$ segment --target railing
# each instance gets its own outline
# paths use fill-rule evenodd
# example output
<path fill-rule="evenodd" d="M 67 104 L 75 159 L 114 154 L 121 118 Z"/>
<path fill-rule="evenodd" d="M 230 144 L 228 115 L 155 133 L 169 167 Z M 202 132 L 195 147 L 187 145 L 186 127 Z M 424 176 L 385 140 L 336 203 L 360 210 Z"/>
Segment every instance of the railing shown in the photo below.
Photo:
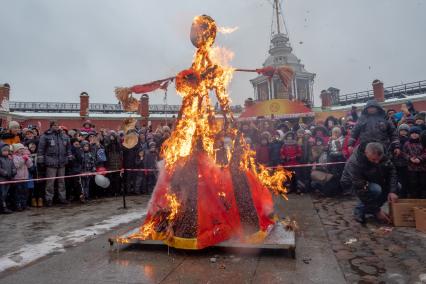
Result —
<path fill-rule="evenodd" d="M 384 88 L 385 95 L 385 99 L 400 98 L 404 98 L 415 95 L 422 94 L 426 94 L 426 80 L 421 81 L 392 86 Z M 337 104 L 340 105 L 347 105 L 349 104 L 365 102 L 370 99 L 374 98 L 374 94 L 372 90 L 366 91 L 340 95 Z"/>
<path fill-rule="evenodd" d="M 80 112 L 80 103 L 70 103 L 48 102 L 19 102 L 9 101 L 9 108 L 11 112 L 15 111 L 26 112 Z M 125 113 L 125 112 L 120 104 L 113 104 L 93 103 L 89 103 L 89 113 Z M 177 114 L 181 106 L 179 105 L 168 105 L 150 104 L 149 107 L 149 112 L 159 114 Z"/>

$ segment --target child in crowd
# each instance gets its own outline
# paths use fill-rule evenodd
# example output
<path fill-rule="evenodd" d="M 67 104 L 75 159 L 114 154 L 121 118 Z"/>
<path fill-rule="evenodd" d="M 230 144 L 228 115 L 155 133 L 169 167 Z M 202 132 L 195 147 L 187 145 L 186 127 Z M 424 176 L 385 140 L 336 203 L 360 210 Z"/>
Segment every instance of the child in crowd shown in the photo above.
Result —
<path fill-rule="evenodd" d="M 13 179 L 16 180 L 27 180 L 29 177 L 29 170 L 33 165 L 33 163 L 29 156 L 29 152 L 22 143 L 18 143 L 13 145 L 13 151 L 14 149 L 13 157 L 13 161 L 16 168 L 16 174 Z M 27 182 L 22 182 L 14 184 L 15 190 L 15 206 L 17 211 L 22 211 L 26 209 L 28 201 L 29 195 L 27 184 Z"/>
<path fill-rule="evenodd" d="M 286 133 L 284 137 L 284 143 L 281 149 L 281 158 L 283 161 L 284 166 L 287 166 L 287 170 L 294 171 L 296 170 L 290 166 L 296 165 L 300 159 L 302 152 L 301 147 L 297 144 L 295 132 L 289 131 L 291 132 Z M 289 185 L 291 193 L 297 191 L 297 181 L 296 177 L 298 174 L 297 172 L 293 175 Z"/>
<path fill-rule="evenodd" d="M 328 162 L 333 163 L 340 163 L 342 164 L 337 164 L 330 167 L 330 169 L 331 173 L 335 176 L 340 177 L 343 172 L 343 171 L 345 164 L 344 164 L 340 162 L 345 162 L 345 158 L 343 152 L 344 137 L 342 136 L 342 132 L 340 127 L 334 127 L 331 132 L 332 133 L 328 146 Z"/>
<path fill-rule="evenodd" d="M 417 126 L 410 127 L 410 133 L 409 140 L 404 144 L 403 149 L 403 155 L 408 162 L 408 198 L 426 198 L 426 180 L 424 176 L 426 172 L 426 152 L 421 143 L 420 138 L 421 129 Z"/>
<path fill-rule="evenodd" d="M 398 196 L 402 198 L 407 198 L 408 182 L 408 177 L 407 179 L 408 172 L 408 162 L 404 155 L 395 156 L 395 154 L 392 158 L 392 161 L 397 171 L 398 177 L 398 181 L 401 186 Z M 397 130 L 401 147 L 403 147 L 408 140 L 410 135 L 409 130 L 410 132 L 410 127 L 406 124 L 401 124 Z"/>
<path fill-rule="evenodd" d="M 82 150 L 78 138 L 71 138 L 71 152 L 73 158 L 69 161 L 67 166 L 69 175 L 76 175 L 81 174 L 82 170 Z M 68 178 L 68 187 L 70 199 L 72 200 L 76 198 L 81 199 L 82 190 L 81 183 L 81 178 L 79 177 Z"/>
<path fill-rule="evenodd" d="M 282 162 L 281 157 L 281 149 L 283 142 L 282 142 L 284 135 L 284 133 L 280 130 L 276 130 L 274 134 L 273 138 L 270 144 L 270 150 L 269 154 L 270 160 L 270 165 L 273 167 L 279 166 Z"/>
<path fill-rule="evenodd" d="M 261 164 L 267 166 L 269 165 L 270 161 L 269 151 L 270 151 L 268 138 L 267 137 L 266 135 L 262 135 L 261 142 L 256 148 L 256 160 L 258 164 Z"/>
<path fill-rule="evenodd" d="M 34 207 L 41 207 L 43 206 L 43 202 L 41 196 L 41 191 L 39 187 L 36 187 L 36 183 L 33 179 L 37 179 L 38 176 L 37 171 L 37 146 L 35 142 L 34 141 L 30 141 L 27 145 L 29 153 L 29 156 L 33 164 L 31 168 L 29 168 L 29 177 L 30 181 L 27 184 L 28 189 L 31 196 L 31 206 Z"/>
<path fill-rule="evenodd" d="M 96 171 L 96 164 L 95 157 L 92 151 L 91 150 L 89 142 L 85 141 L 84 141 L 80 143 L 80 144 L 83 151 L 82 153 L 81 168 L 82 173 L 92 173 Z M 93 176 L 84 176 L 82 177 L 81 178 L 81 182 L 82 192 L 80 196 L 80 199 L 83 203 L 90 198 L 89 192 L 91 181 Z"/>
<path fill-rule="evenodd" d="M 149 143 L 149 150 L 145 151 L 144 158 L 144 165 L 145 169 L 149 170 L 146 175 L 146 185 L 148 193 L 151 194 L 153 190 L 156 183 L 158 174 L 157 169 L 158 153 L 156 147 L 156 143 L 152 141 L 152 142 Z"/>
<path fill-rule="evenodd" d="M 16 174 L 16 168 L 12 159 L 10 155 L 10 149 L 9 145 L 0 142 L 0 182 L 7 181 L 11 180 Z M 0 214 L 9 214 L 13 212 L 7 207 L 6 200 L 9 190 L 11 184 L 0 184 Z"/>

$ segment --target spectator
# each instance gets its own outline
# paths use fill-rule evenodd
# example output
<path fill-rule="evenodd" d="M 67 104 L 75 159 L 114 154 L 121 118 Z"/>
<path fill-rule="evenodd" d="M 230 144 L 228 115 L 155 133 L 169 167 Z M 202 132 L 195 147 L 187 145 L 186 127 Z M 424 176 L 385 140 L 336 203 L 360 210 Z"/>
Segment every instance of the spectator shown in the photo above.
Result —
<path fill-rule="evenodd" d="M 81 132 L 85 132 L 87 133 L 94 132 L 94 129 L 90 121 L 88 120 L 83 123 L 83 127 L 81 128 Z"/>
<path fill-rule="evenodd" d="M 391 222 L 390 217 L 380 208 L 386 201 L 393 202 L 397 201 L 398 197 L 396 194 L 397 190 L 397 175 L 395 167 L 385 154 L 383 144 L 375 142 L 359 144 L 345 166 L 341 181 L 342 188 L 356 193 L 360 201 L 354 211 L 354 215 L 356 222 L 365 223 L 365 214 L 373 214 L 377 219 L 387 223 Z"/>
<path fill-rule="evenodd" d="M 408 198 L 426 198 L 426 180 L 423 176 L 426 172 L 426 152 L 421 143 L 420 138 L 421 129 L 417 126 L 410 127 L 410 136 L 408 141 L 404 144 L 403 149 L 403 157 L 407 160 L 408 164 Z"/>
<path fill-rule="evenodd" d="M 148 171 L 146 177 L 146 186 L 149 194 L 151 194 L 153 190 L 157 180 L 158 174 L 157 170 L 158 170 L 157 164 L 158 160 L 158 153 L 157 151 L 155 142 L 150 142 L 149 145 L 149 150 L 145 151 L 144 158 L 144 163 L 145 169 L 149 170 Z"/>
<path fill-rule="evenodd" d="M 14 152 L 13 157 L 13 161 L 16 168 L 16 174 L 13 179 L 16 180 L 27 180 L 29 177 L 29 170 L 33 165 L 32 161 L 29 156 L 29 152 L 28 151 L 23 144 L 19 143 L 13 145 L 13 150 Z M 27 182 L 22 182 L 14 184 L 15 192 L 15 206 L 17 211 L 21 211 L 26 210 L 29 196 Z"/>
<path fill-rule="evenodd" d="M 133 169 L 136 167 L 135 162 L 139 152 L 139 145 L 138 136 L 135 131 L 131 131 L 125 135 L 124 141 L 122 145 L 123 157 L 123 169 Z M 124 189 L 126 193 L 133 194 L 136 192 L 136 173 L 132 171 L 124 171 Z"/>
<path fill-rule="evenodd" d="M 0 141 L 1 141 L 6 144 L 11 145 L 22 142 L 21 141 L 20 136 L 20 124 L 16 121 L 10 121 L 8 127 L 8 129 L 4 132 L 0 133 Z"/>
<path fill-rule="evenodd" d="M 328 116 L 330 117 L 327 117 L 324 123 L 324 126 L 327 130 L 327 136 L 331 135 L 331 133 L 334 127 L 338 126 L 339 124 L 338 120 L 333 116 Z"/>
<path fill-rule="evenodd" d="M 283 143 L 282 139 L 283 141 L 284 133 L 280 130 L 276 130 L 274 134 L 273 138 L 270 144 L 270 150 L 269 154 L 270 160 L 270 164 L 272 167 L 276 167 L 280 165 L 282 163 L 281 154 L 281 150 Z"/>
<path fill-rule="evenodd" d="M 270 150 L 268 136 L 266 131 L 262 136 L 260 143 L 261 144 L 256 147 L 256 162 L 265 166 L 268 166 L 270 163 L 270 158 L 269 154 Z"/>
<path fill-rule="evenodd" d="M 417 114 L 416 115 L 414 118 L 414 125 L 418 126 L 421 130 L 422 131 L 426 130 L 425 120 L 426 116 L 426 112 L 421 112 Z"/>
<path fill-rule="evenodd" d="M 16 168 L 12 159 L 10 156 L 10 150 L 9 145 L 0 142 L 0 182 L 9 181 L 16 176 Z M 7 196 L 10 188 L 10 184 L 0 184 L 0 214 L 9 214 L 13 212 L 8 208 L 6 201 Z"/>
<path fill-rule="evenodd" d="M 122 169 L 122 148 L 119 139 L 118 135 L 112 130 L 109 135 L 105 137 L 104 143 L 107 159 L 106 166 L 109 171 L 117 171 Z M 110 193 L 116 196 L 120 194 L 121 188 L 121 179 L 120 172 L 114 172 L 108 174 L 110 181 L 111 186 L 110 187 L 113 191 Z"/>
<path fill-rule="evenodd" d="M 136 194 L 145 194 L 147 193 L 146 186 L 146 175 L 145 171 L 141 170 L 145 167 L 144 162 L 145 150 L 140 149 L 139 147 L 139 152 L 135 162 L 135 169 L 136 169 L 140 170 L 135 173 L 136 177 L 136 181 L 135 185 L 136 189 L 135 190 Z"/>
<path fill-rule="evenodd" d="M 59 132 L 59 126 L 56 121 L 52 121 L 49 128 L 40 138 L 38 153 L 38 160 L 41 167 L 46 166 L 46 177 L 63 177 L 65 174 L 65 167 L 70 159 L 72 158 L 71 151 L 70 141 L 66 135 Z M 54 188 L 55 180 L 46 180 L 46 204 L 48 207 L 52 205 L 54 194 Z M 67 204 L 69 203 L 66 198 L 66 194 L 64 178 L 57 178 L 59 201 L 62 204 Z"/>
<path fill-rule="evenodd" d="M 70 140 L 71 144 L 71 148 L 72 158 L 69 162 L 67 166 L 69 175 L 78 175 L 82 173 L 82 151 L 80 143 L 76 138 L 73 138 Z M 76 199 L 81 200 L 82 190 L 81 177 L 74 177 L 67 179 L 69 192 L 70 200 Z M 88 141 L 83 141 L 81 143 L 85 143 Z"/>
<path fill-rule="evenodd" d="M 358 122 L 353 129 L 351 134 L 351 138 L 349 141 L 348 148 L 349 152 L 353 152 L 353 147 L 359 138 L 361 144 L 363 144 L 374 141 L 379 142 L 384 146 L 385 151 L 388 151 L 391 146 L 394 150 L 394 155 L 400 155 L 400 149 L 399 141 L 394 125 L 386 119 L 384 109 L 374 100 L 367 101 L 367 103 Z"/>
<path fill-rule="evenodd" d="M 341 129 L 340 127 L 334 127 L 332 130 L 332 134 L 328 147 L 328 162 L 333 163 L 338 163 L 345 162 L 345 158 L 343 152 L 344 137 L 342 136 Z M 340 177 L 343 171 L 344 165 L 345 164 L 335 164 L 331 169 L 332 174 L 340 178 Z"/>
<path fill-rule="evenodd" d="M 84 140 L 81 144 L 82 154 L 81 167 L 82 173 L 92 173 L 96 172 L 96 160 L 94 155 L 90 147 L 90 146 L 89 142 L 85 141 Z M 90 176 L 82 176 L 81 178 L 81 182 L 82 194 L 81 192 L 80 199 L 83 204 L 84 203 L 88 200 L 89 200 L 90 194 L 90 186 L 92 183 L 93 176 L 88 175 Z"/>
<path fill-rule="evenodd" d="M 402 155 L 398 155 L 400 156 L 394 156 L 392 160 L 393 163 L 396 169 L 398 176 L 398 182 L 399 182 L 401 186 L 400 191 L 398 195 L 402 198 L 406 197 L 407 196 L 408 184 L 408 177 L 407 179 L 408 171 L 408 162 L 406 158 Z M 409 133 L 410 127 L 406 124 L 401 124 L 398 128 L 398 132 L 400 144 L 402 148 L 409 139 Z"/>

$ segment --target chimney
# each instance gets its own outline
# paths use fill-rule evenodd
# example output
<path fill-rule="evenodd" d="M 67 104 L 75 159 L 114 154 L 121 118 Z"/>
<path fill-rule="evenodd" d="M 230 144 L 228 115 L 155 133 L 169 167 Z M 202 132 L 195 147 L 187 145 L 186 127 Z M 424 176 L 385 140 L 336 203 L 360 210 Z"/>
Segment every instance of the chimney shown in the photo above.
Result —
<path fill-rule="evenodd" d="M 143 94 L 140 99 L 139 109 L 139 113 L 141 116 L 141 117 L 146 119 L 147 120 L 149 116 L 149 97 L 147 94 Z"/>
<path fill-rule="evenodd" d="M 374 99 L 378 102 L 383 102 L 385 101 L 384 92 L 384 83 L 377 79 L 372 82 L 374 97 Z"/>
<path fill-rule="evenodd" d="M 84 118 L 88 117 L 89 113 L 89 96 L 86 92 L 82 92 L 80 95 L 80 117 Z"/>
<path fill-rule="evenodd" d="M 8 112 L 9 110 L 9 104 L 8 104 L 10 96 L 10 86 L 8 83 L 4 83 L 6 84 L 0 85 L 0 110 Z"/>
<path fill-rule="evenodd" d="M 331 107 L 331 93 L 327 92 L 326 90 L 322 90 L 320 95 L 322 103 L 322 109 L 326 109 Z"/>

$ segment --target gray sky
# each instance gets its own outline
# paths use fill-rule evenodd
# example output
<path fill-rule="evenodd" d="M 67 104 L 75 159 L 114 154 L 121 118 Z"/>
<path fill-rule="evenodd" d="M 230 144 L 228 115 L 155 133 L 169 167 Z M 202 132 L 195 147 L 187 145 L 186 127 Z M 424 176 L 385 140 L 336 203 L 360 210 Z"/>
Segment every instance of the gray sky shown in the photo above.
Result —
<path fill-rule="evenodd" d="M 189 39 L 189 31 L 192 18 L 199 14 L 207 14 L 213 17 L 219 26 L 238 26 L 239 30 L 229 35 L 218 35 L 216 42 L 236 52 L 232 66 L 252 68 L 260 67 L 265 59 L 269 45 L 272 8 L 269 0 L 182 0 L 176 1 L 116 0 L 2 0 L 1 5 L 0 28 L 0 83 L 9 82 L 12 87 L 11 101 L 52 101 L 77 102 L 80 91 L 87 91 L 91 97 L 91 102 L 116 102 L 113 92 L 114 86 L 126 86 L 143 83 L 173 75 L 190 65 L 194 49 Z M 285 18 L 294 52 L 301 60 L 307 70 L 317 74 L 314 86 L 317 105 L 319 91 L 333 85 L 345 93 L 369 89 L 374 78 L 381 79 L 387 86 L 411 81 L 426 80 L 426 0 L 283 0 Z M 231 98 L 235 104 L 241 104 L 248 97 L 253 97 L 253 90 L 249 81 L 254 75 L 236 73 L 231 84 Z M 172 104 L 181 101 L 171 87 L 167 103 Z M 150 102 L 161 103 L 164 95 L 160 91 L 150 97 Z"/>

